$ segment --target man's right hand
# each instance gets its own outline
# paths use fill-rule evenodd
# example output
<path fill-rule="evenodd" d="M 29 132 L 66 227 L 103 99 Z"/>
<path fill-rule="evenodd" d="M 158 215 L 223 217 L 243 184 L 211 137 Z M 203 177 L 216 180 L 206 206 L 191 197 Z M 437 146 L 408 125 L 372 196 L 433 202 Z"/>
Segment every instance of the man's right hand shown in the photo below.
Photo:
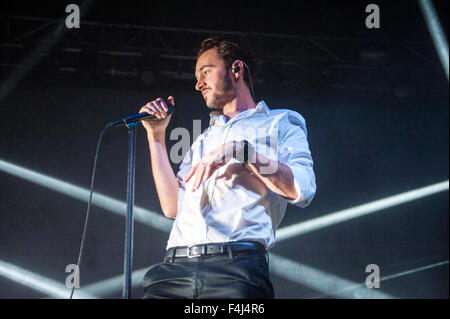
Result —
<path fill-rule="evenodd" d="M 143 125 L 149 134 L 155 135 L 157 134 L 164 133 L 170 120 L 172 114 L 167 115 L 166 113 L 168 109 L 166 102 L 161 98 L 157 98 L 157 99 L 150 102 L 145 105 L 140 109 L 139 113 L 145 112 L 149 114 L 155 115 L 156 118 L 141 121 Z M 167 101 L 173 105 L 175 105 L 174 97 L 169 96 Z"/>
<path fill-rule="evenodd" d="M 175 218 L 177 214 L 178 204 L 178 182 L 169 160 L 165 142 L 165 131 L 170 120 L 172 114 L 167 115 L 166 112 L 168 109 L 166 102 L 161 98 L 157 99 L 144 105 L 140 110 L 140 114 L 144 112 L 155 115 L 155 118 L 141 121 L 147 132 L 147 137 L 149 145 L 152 171 L 155 184 L 162 210 L 165 216 L 169 218 Z M 169 96 L 167 101 L 173 105 L 175 105 L 173 96 Z"/>

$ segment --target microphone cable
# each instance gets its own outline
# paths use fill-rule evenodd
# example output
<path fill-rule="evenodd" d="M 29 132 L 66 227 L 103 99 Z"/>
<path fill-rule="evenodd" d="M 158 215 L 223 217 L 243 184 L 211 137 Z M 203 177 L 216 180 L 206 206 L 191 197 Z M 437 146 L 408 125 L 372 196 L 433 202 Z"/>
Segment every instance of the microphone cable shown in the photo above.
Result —
<path fill-rule="evenodd" d="M 118 121 L 108 123 L 102 130 L 99 137 L 97 144 L 94 160 L 93 170 L 92 172 L 90 190 L 88 204 L 86 214 L 81 242 L 78 257 L 77 264 L 75 269 L 74 278 L 78 278 L 76 277 L 79 276 L 79 270 L 81 262 L 85 239 L 86 235 L 87 227 L 92 200 L 93 191 L 94 187 L 95 175 L 97 164 L 98 155 L 101 143 L 104 133 L 108 128 L 120 125 L 124 125 L 128 126 L 127 120 L 136 120 L 140 118 L 143 119 L 142 112 L 122 119 Z M 69 299 L 72 299 L 74 294 L 75 284 L 72 288 L 71 293 Z M 174 110 L 170 103 L 168 103 L 170 113 L 166 113 L 168 114 L 173 113 Z"/>
<path fill-rule="evenodd" d="M 98 155 L 102 139 L 105 131 L 109 128 L 113 126 L 113 121 L 104 127 L 101 132 L 98 141 L 94 159 L 94 163 L 92 172 L 90 190 L 89 198 L 84 225 L 82 237 L 78 255 L 77 266 L 75 270 L 74 278 L 78 278 L 76 277 L 79 276 L 79 272 L 82 256 L 86 234 L 87 228 L 87 223 L 88 223 L 94 187 L 95 175 L 97 164 Z M 73 285 L 69 299 L 72 299 L 74 293 L 75 285 Z"/>

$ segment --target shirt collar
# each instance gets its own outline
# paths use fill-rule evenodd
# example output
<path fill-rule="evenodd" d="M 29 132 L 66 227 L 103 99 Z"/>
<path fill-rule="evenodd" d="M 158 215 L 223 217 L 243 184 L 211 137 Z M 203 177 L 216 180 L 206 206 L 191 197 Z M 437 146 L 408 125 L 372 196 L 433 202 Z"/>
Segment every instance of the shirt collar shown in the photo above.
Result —
<path fill-rule="evenodd" d="M 233 118 L 227 122 L 225 116 L 221 114 L 219 115 L 218 116 L 217 111 L 214 111 L 210 112 L 210 126 L 213 126 L 217 124 L 223 126 L 240 119 L 250 116 L 254 114 L 261 113 L 268 115 L 269 115 L 270 111 L 270 109 L 269 109 L 264 101 L 260 101 L 256 106 L 255 108 L 252 108 L 242 112 L 237 115 Z"/>

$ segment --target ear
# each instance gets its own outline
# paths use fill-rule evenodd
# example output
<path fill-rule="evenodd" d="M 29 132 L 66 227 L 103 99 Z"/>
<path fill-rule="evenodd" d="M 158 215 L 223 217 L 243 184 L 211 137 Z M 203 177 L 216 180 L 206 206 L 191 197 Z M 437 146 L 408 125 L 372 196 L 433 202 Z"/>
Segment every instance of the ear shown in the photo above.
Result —
<path fill-rule="evenodd" d="M 244 66 L 242 61 L 238 60 L 236 60 L 232 65 L 232 73 L 235 79 L 237 79 L 242 76 L 242 75 L 244 71 Z"/>

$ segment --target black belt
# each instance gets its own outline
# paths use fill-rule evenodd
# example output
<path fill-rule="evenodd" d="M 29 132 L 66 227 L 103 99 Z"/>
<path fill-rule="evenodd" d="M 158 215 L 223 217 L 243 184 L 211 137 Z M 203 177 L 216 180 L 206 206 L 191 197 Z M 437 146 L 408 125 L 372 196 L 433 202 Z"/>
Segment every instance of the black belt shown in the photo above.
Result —
<path fill-rule="evenodd" d="M 204 256 L 217 255 L 223 255 L 227 254 L 231 256 L 243 252 L 256 252 L 265 253 L 266 251 L 265 247 L 261 244 L 257 242 L 247 241 L 237 241 L 235 242 L 211 243 L 195 245 L 191 246 L 184 246 L 169 248 L 166 252 L 165 257 L 165 261 L 173 260 L 173 258 L 192 258 Z"/>

